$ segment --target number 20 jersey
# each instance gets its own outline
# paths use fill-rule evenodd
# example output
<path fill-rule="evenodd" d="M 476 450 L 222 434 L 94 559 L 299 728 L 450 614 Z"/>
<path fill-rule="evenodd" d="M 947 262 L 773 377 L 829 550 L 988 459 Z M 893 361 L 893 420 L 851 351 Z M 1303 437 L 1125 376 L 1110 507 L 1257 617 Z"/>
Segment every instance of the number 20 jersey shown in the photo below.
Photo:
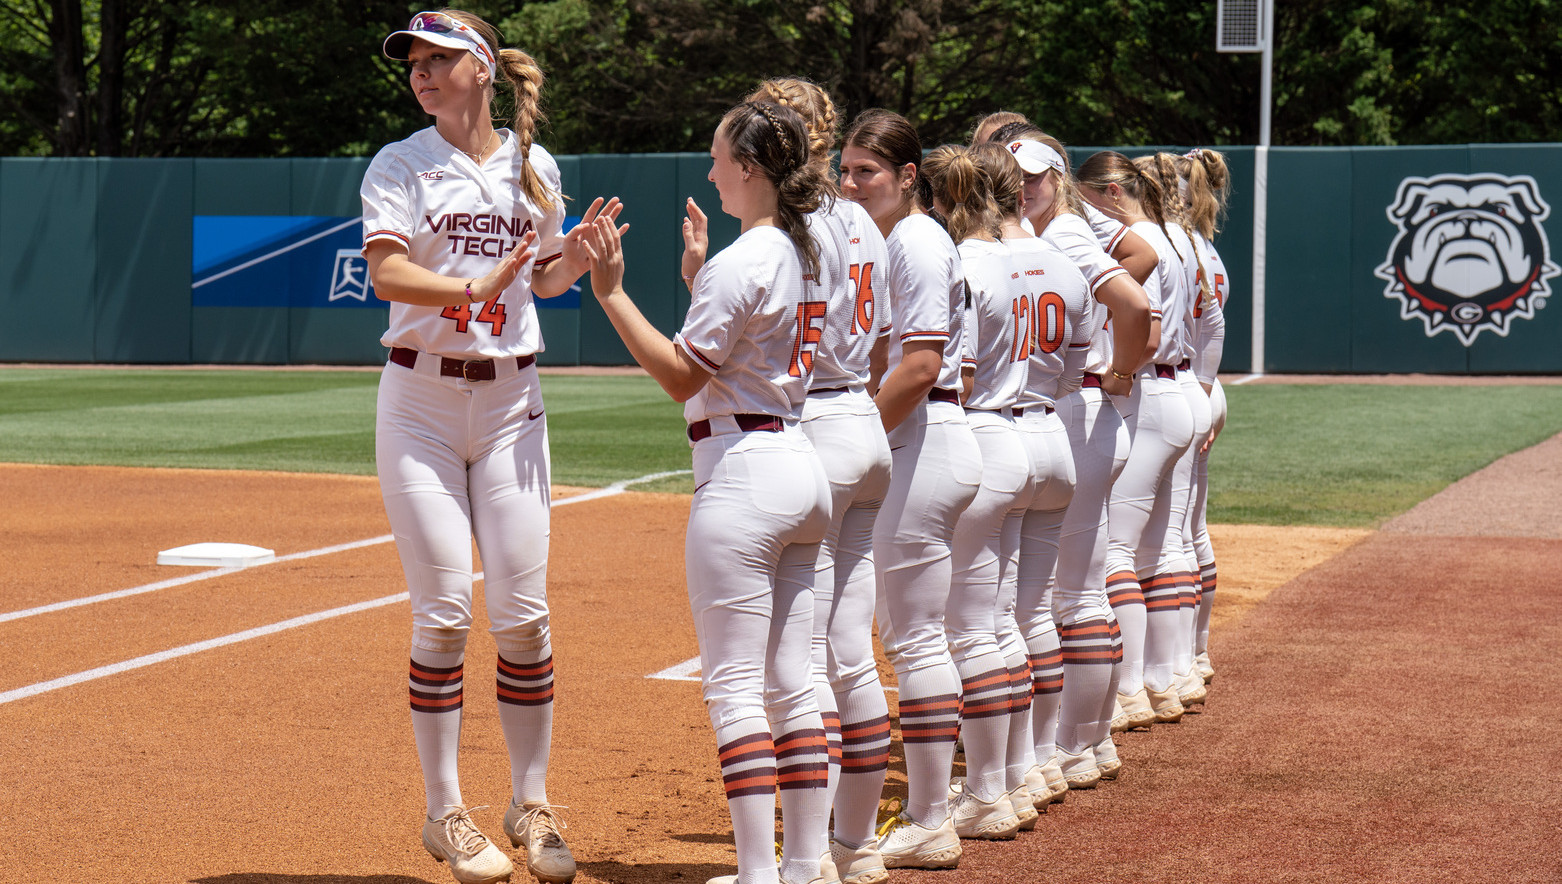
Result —
<path fill-rule="evenodd" d="M 366 171 L 361 190 L 365 247 L 380 239 L 403 245 L 412 263 L 443 276 L 470 279 L 488 274 L 528 230 L 537 230 L 536 258 L 496 300 L 452 309 L 391 302 L 388 329 L 380 342 L 388 347 L 405 347 L 439 355 L 466 358 L 494 358 L 527 355 L 544 349 L 530 290 L 533 270 L 561 256 L 564 212 L 559 169 L 550 154 L 535 143 L 530 150 L 530 162 L 546 187 L 556 195 L 554 209 L 545 213 L 526 197 L 520 186 L 523 160 L 516 137 L 507 129 L 500 129 L 501 147 L 481 165 L 455 148 L 431 127 L 381 149 Z"/>

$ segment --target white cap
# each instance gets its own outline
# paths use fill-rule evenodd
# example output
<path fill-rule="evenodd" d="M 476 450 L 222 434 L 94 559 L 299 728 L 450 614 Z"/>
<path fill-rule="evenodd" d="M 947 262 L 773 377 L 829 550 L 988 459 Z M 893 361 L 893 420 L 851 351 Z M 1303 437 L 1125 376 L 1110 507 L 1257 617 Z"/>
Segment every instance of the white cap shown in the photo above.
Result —
<path fill-rule="evenodd" d="M 424 11 L 417 14 L 412 18 L 407 29 L 395 32 L 386 38 L 381 49 L 387 58 L 406 61 L 413 39 L 423 39 L 435 45 L 450 49 L 470 51 L 491 74 L 496 66 L 492 51 L 479 34 L 462 22 L 444 13 Z"/>
<path fill-rule="evenodd" d="M 1038 141 L 1027 139 L 1010 141 L 1006 146 L 1025 173 L 1038 174 L 1049 168 L 1054 169 L 1061 175 L 1065 173 L 1066 165 L 1061 155 L 1051 147 Z"/>

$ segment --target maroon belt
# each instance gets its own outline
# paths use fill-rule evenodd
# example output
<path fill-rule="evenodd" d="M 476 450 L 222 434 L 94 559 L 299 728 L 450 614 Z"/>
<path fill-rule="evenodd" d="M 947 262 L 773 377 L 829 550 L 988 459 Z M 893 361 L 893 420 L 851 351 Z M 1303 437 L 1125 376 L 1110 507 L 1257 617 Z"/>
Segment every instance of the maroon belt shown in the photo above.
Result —
<path fill-rule="evenodd" d="M 1098 389 L 1102 387 L 1102 379 L 1101 375 L 1094 373 L 1085 373 L 1082 378 L 1082 388 L 1096 388 Z"/>
<path fill-rule="evenodd" d="M 489 359 L 463 360 L 440 356 L 440 375 L 446 377 L 459 377 L 471 382 L 495 380 L 496 375 L 495 360 Z M 410 369 L 414 368 L 420 356 L 425 355 L 414 349 L 397 347 L 391 349 L 389 361 Z M 517 370 L 522 370 L 532 365 L 536 360 L 535 355 L 526 355 L 515 358 Z"/>
<path fill-rule="evenodd" d="M 816 388 L 808 390 L 808 395 L 820 395 L 824 394 L 844 392 L 849 390 L 850 386 L 835 386 L 837 387 L 820 388 Z"/>
<path fill-rule="evenodd" d="M 1175 367 L 1180 371 L 1185 371 L 1190 369 L 1191 365 L 1191 361 L 1188 359 L 1184 359 Z"/>
<path fill-rule="evenodd" d="M 1169 364 L 1155 364 L 1154 368 L 1157 377 L 1163 379 L 1175 379 L 1177 367 Z"/>
<path fill-rule="evenodd" d="M 731 415 L 741 431 L 746 432 L 762 431 L 769 432 L 780 432 L 785 428 L 782 418 L 764 414 L 735 414 Z M 709 419 L 692 422 L 688 428 L 688 435 L 691 441 L 698 442 L 713 435 L 711 423 Z"/>
<path fill-rule="evenodd" d="M 946 402 L 948 403 L 959 404 L 959 394 L 954 390 L 935 387 L 929 391 L 928 398 L 931 401 Z"/>

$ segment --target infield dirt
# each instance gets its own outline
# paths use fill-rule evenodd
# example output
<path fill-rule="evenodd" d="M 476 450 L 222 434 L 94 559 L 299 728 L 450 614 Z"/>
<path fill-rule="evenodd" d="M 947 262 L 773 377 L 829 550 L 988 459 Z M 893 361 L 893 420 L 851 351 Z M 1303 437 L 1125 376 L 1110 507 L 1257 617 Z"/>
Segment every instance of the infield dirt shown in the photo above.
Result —
<path fill-rule="evenodd" d="M 1556 880 L 1562 787 L 1507 759 L 1544 759 L 1562 747 L 1536 710 L 1562 704 L 1562 682 L 1544 649 L 1562 646 L 1553 574 L 1562 552 L 1556 532 L 1527 533 L 1525 525 L 1561 526 L 1562 477 L 1518 471 L 1498 463 L 1377 532 L 1215 525 L 1220 574 L 1212 641 L 1217 676 L 1207 713 L 1119 740 L 1127 768 L 1120 782 L 1069 798 L 1014 844 L 971 844 L 958 872 L 895 875 L 899 881 L 1291 881 Z M 407 603 L 398 602 L 0 704 L 0 775 L 9 795 L 0 822 L 11 856 L 0 863 L 0 882 L 197 882 L 212 884 L 441 884 L 451 879 L 416 840 L 423 798 L 406 709 Z M 555 508 L 550 580 L 558 695 L 550 787 L 581 869 L 579 882 L 695 884 L 732 870 L 733 855 L 712 741 L 697 682 L 645 678 L 696 655 L 682 580 L 687 496 L 632 493 Z M 207 539 L 259 544 L 285 555 L 389 534 L 374 479 L 332 476 L 0 465 L 7 568 L 0 569 L 0 611 L 11 612 L 193 573 L 154 565 L 157 550 Z M 129 597 L 0 623 L 1 693 L 149 654 L 404 591 L 394 545 L 387 543 L 280 563 Z M 481 611 L 469 647 L 462 761 L 465 796 L 494 835 L 510 786 L 492 693 L 493 647 Z M 1468 499 L 1489 501 L 1494 536 L 1436 527 L 1446 515 L 1469 511 Z M 1557 464 L 1556 439 L 1516 456 Z M 1500 867 L 1475 863 L 1481 855 L 1505 857 Z"/>

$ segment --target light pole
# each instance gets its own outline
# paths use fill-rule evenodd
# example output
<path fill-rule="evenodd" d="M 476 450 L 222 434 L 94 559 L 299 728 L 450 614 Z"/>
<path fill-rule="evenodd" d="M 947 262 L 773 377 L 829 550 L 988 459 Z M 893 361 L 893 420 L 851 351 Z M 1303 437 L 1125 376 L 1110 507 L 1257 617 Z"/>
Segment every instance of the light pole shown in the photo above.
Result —
<path fill-rule="evenodd" d="M 1246 53 L 1257 52 L 1261 54 L 1261 94 L 1259 143 L 1255 153 L 1252 302 L 1253 306 L 1251 374 L 1263 374 L 1265 357 L 1265 300 L 1268 153 L 1271 136 L 1273 30 L 1273 0 L 1217 0 L 1217 51 L 1225 53 Z"/>

